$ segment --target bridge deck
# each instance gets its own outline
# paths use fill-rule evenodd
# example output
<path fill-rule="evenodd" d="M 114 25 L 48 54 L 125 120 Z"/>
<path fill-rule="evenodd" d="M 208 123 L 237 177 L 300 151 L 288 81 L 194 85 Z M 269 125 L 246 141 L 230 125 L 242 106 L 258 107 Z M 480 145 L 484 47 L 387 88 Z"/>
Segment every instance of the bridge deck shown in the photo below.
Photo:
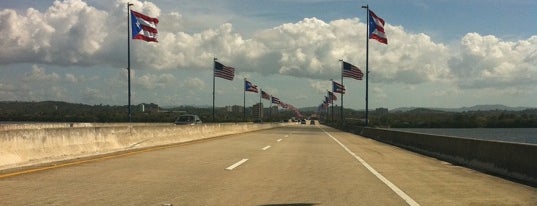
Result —
<path fill-rule="evenodd" d="M 60 165 L 40 172 L 0 174 L 0 205 L 160 205 L 164 204 L 183 205 L 413 205 L 537 205 L 537 189 L 447 163 L 372 140 L 322 126 L 295 125 L 280 128 L 229 136 L 157 149 L 146 150 L 114 157 L 81 162 L 73 162 L 65 166 Z"/>

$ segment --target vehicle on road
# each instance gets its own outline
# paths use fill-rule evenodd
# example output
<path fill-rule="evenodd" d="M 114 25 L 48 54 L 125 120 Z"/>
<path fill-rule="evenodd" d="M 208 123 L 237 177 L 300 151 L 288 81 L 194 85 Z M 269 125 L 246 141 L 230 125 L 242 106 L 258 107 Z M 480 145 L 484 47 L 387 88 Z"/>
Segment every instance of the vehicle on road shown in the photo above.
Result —
<path fill-rule="evenodd" d="M 179 125 L 192 125 L 201 124 L 202 122 L 198 115 L 188 114 L 187 114 L 179 116 L 175 121 L 174 124 Z"/>
<path fill-rule="evenodd" d="M 300 124 L 306 124 L 306 120 L 304 119 L 303 118 L 300 122 L 302 123 Z"/>
<path fill-rule="evenodd" d="M 315 120 L 310 120 L 310 125 L 315 125 Z"/>

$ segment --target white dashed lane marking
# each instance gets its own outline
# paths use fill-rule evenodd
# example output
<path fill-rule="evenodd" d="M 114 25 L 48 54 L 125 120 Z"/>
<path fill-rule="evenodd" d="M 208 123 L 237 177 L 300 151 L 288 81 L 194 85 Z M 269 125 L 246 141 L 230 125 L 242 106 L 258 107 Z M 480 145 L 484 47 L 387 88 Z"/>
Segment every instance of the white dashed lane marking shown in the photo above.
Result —
<path fill-rule="evenodd" d="M 243 159 L 230 166 L 225 169 L 227 170 L 232 170 L 239 166 L 249 160 L 247 159 Z"/>

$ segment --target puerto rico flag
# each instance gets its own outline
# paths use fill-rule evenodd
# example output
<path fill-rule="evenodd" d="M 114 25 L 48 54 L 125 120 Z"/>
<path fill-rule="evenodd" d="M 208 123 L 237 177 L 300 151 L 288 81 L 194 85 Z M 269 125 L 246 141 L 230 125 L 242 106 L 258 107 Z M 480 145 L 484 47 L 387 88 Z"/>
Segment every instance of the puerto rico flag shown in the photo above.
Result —
<path fill-rule="evenodd" d="M 146 41 L 151 42 L 158 42 L 157 38 L 157 34 L 158 32 L 156 27 L 158 23 L 159 22 L 157 18 L 153 18 L 137 12 L 132 10 L 131 9 L 131 14 L 132 34 L 132 38 Z"/>
<path fill-rule="evenodd" d="M 345 94 L 345 89 L 344 85 L 341 84 L 337 82 L 333 81 L 332 80 L 333 86 L 333 92 L 343 94 Z"/>
<path fill-rule="evenodd" d="M 369 37 L 370 39 L 374 39 L 382 43 L 387 44 L 387 38 L 384 31 L 384 27 L 385 21 L 381 18 L 377 16 L 376 15 L 373 11 L 369 10 Z"/>
<path fill-rule="evenodd" d="M 258 93 L 258 90 L 257 85 L 255 85 L 245 79 L 245 91 Z"/>
<path fill-rule="evenodd" d="M 280 98 L 272 97 L 272 100 L 271 100 L 273 104 L 279 104 L 277 105 L 281 104 L 281 101 L 278 99 Z"/>

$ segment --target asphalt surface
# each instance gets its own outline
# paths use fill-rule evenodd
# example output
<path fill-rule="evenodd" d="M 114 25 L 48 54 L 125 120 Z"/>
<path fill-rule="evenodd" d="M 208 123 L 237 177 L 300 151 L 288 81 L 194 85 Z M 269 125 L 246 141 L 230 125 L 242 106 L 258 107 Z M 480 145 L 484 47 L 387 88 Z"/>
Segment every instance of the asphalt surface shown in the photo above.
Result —
<path fill-rule="evenodd" d="M 259 205 L 276 206 L 289 205 L 298 206 L 321 205 L 537 205 L 537 188 L 520 184 L 447 163 L 372 140 L 319 125 L 294 125 L 287 127 L 229 136 L 157 149 L 146 150 L 88 161 L 73 162 L 44 169 L 0 174 L 0 205 L 213 205 Z"/>

